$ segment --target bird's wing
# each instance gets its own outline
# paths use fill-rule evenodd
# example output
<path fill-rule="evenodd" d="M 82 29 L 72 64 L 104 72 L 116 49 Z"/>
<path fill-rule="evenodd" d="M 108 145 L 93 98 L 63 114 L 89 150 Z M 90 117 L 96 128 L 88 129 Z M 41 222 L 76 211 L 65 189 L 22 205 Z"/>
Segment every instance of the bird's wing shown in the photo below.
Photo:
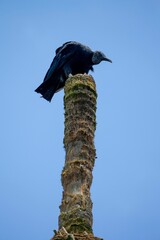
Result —
<path fill-rule="evenodd" d="M 57 73 L 63 66 L 65 64 L 74 56 L 79 47 L 78 44 L 73 43 L 75 42 L 67 42 L 67 43 L 63 45 L 65 46 L 60 47 L 57 53 L 57 54 L 53 60 L 49 69 L 47 72 L 46 77 L 45 75 L 44 81 L 47 81 L 52 75 Z"/>
<path fill-rule="evenodd" d="M 65 42 L 62 46 L 58 47 L 55 51 L 56 54 L 58 54 L 60 50 L 62 50 L 63 47 L 67 44 L 73 42 L 71 41 L 67 41 L 69 42 Z"/>

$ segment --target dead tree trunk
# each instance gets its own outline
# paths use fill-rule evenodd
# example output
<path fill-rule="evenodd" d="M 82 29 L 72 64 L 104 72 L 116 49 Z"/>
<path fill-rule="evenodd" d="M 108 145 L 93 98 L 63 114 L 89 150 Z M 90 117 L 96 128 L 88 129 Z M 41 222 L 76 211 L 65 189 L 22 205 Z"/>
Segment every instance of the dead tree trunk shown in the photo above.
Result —
<path fill-rule="evenodd" d="M 97 96 L 95 83 L 92 77 L 88 75 L 78 74 L 70 77 L 66 82 L 64 90 L 65 92 L 64 100 L 65 118 L 64 145 L 66 153 L 65 162 L 61 177 L 62 184 L 64 191 L 63 190 L 62 202 L 60 207 L 59 226 L 59 230 L 55 235 L 54 239 L 60 239 L 63 234 L 68 234 L 73 235 L 75 239 L 82 239 L 77 236 L 85 237 L 85 233 L 92 238 L 90 239 L 95 239 L 93 235 L 92 226 L 93 221 L 92 210 L 92 203 L 90 195 L 90 189 L 92 182 L 92 172 L 94 165 L 96 153 L 94 143 L 94 134 L 96 126 L 96 100 Z"/>

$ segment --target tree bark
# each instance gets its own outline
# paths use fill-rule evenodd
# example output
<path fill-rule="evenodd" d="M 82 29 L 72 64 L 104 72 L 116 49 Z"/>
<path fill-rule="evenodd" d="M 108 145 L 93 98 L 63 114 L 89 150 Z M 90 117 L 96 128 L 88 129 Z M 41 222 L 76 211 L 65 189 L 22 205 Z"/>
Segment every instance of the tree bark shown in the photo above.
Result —
<path fill-rule="evenodd" d="M 66 82 L 64 90 L 65 94 L 64 99 L 65 119 L 64 142 L 64 147 L 66 152 L 65 163 L 61 176 L 63 191 L 62 202 L 60 207 L 59 226 L 59 230 L 55 235 L 54 239 L 61 239 L 57 237 L 68 233 L 70 237 L 76 239 L 94 239 L 92 227 L 93 222 L 92 209 L 92 203 L 90 195 L 90 189 L 92 182 L 92 172 L 94 165 L 96 154 L 94 143 L 94 134 L 96 127 L 96 101 L 97 97 L 95 81 L 90 75 L 84 74 L 78 74 L 68 78 Z"/>

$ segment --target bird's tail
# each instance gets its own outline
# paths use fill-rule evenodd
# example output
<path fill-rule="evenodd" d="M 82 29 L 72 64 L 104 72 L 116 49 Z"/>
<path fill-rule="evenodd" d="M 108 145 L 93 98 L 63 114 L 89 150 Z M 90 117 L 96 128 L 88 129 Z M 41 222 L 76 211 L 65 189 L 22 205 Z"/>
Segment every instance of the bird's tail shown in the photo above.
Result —
<path fill-rule="evenodd" d="M 40 93 L 44 99 L 45 99 L 50 102 L 51 102 L 51 100 L 54 94 L 57 90 L 57 87 L 54 83 L 54 85 L 49 81 L 44 81 L 36 90 L 35 88 L 35 92 Z"/>

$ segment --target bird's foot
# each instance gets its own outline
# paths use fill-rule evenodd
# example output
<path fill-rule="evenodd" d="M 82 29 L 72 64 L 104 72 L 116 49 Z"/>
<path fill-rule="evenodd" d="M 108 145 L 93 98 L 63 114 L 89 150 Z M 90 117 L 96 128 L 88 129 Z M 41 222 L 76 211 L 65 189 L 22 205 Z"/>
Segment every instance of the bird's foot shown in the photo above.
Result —
<path fill-rule="evenodd" d="M 72 77 L 73 75 L 71 73 L 67 76 Z"/>

